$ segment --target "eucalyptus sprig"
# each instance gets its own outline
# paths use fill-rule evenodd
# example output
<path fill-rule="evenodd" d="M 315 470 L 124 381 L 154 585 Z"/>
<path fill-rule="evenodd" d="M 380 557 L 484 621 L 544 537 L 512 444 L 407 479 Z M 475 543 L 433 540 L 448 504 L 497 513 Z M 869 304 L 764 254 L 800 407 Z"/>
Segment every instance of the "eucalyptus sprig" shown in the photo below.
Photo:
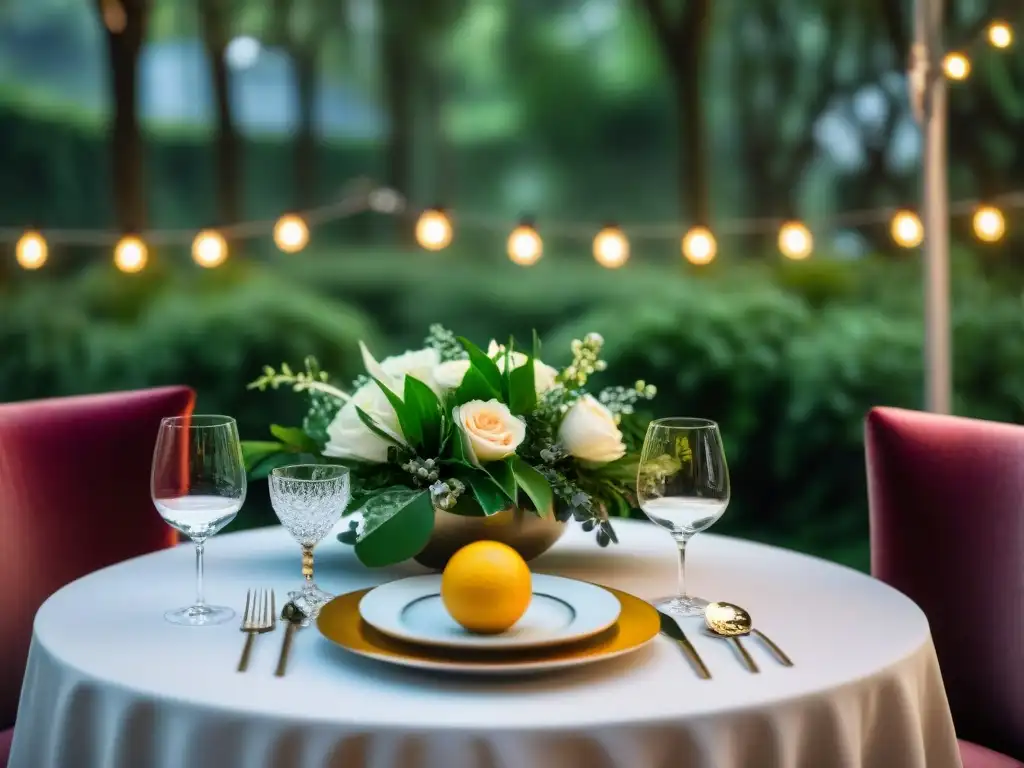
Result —
<path fill-rule="evenodd" d="M 288 363 L 282 363 L 279 371 L 268 365 L 263 367 L 263 375 L 247 385 L 247 389 L 252 390 L 264 391 L 268 388 L 276 390 L 283 386 L 289 386 L 295 393 L 310 392 L 319 392 L 336 398 L 342 401 L 350 400 L 350 395 L 338 388 L 328 383 L 329 378 L 328 374 L 320 369 L 315 357 L 307 356 L 304 360 L 305 371 L 294 372 Z"/>

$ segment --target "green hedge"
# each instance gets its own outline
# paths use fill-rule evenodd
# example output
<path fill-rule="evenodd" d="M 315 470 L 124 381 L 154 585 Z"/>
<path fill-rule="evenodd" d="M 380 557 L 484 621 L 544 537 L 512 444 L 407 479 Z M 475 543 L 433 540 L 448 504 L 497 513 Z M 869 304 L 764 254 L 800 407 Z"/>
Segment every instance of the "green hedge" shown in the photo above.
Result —
<path fill-rule="evenodd" d="M 638 264 L 620 272 L 601 271 L 582 260 L 547 258 L 530 271 L 467 253 L 439 255 L 343 251 L 277 260 L 270 268 L 241 263 L 212 273 L 159 265 L 140 276 L 122 276 L 104 265 L 69 281 L 25 280 L 0 300 L 0 399 L 7 400 L 187 382 L 199 390 L 199 409 L 236 414 L 246 438 L 261 438 L 270 422 L 298 423 L 303 402 L 289 393 L 253 393 L 244 388 L 265 363 L 298 362 L 311 352 L 344 384 L 361 370 L 355 341 L 363 337 L 380 357 L 418 345 L 431 321 L 440 321 L 482 343 L 512 332 L 525 339 L 534 326 L 544 335 L 544 358 L 556 365 L 567 360 L 570 340 L 594 329 L 605 336 L 609 369 L 603 383 L 630 383 L 640 377 L 659 386 L 655 413 L 703 415 L 722 423 L 734 484 L 734 502 L 716 530 L 785 544 L 863 567 L 867 565 L 867 524 L 862 437 L 862 417 L 872 405 L 921 406 L 922 376 L 918 275 L 908 265 L 819 266 L 802 273 L 733 266 L 705 272 Z M 973 276 L 956 284 L 956 412 L 1006 421 L 1024 421 L 1024 311 L 1019 296 L 998 291 Z M 254 506 L 239 518 L 239 526 L 271 521 L 262 487 L 253 487 Z"/>

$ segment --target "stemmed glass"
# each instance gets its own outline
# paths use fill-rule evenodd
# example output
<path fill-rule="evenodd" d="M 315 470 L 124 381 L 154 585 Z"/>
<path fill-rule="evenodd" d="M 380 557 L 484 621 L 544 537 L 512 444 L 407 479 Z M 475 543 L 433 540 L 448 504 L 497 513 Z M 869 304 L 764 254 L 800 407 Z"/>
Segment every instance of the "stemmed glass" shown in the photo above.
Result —
<path fill-rule="evenodd" d="M 203 594 L 203 558 L 205 542 L 234 519 L 245 499 L 247 484 L 237 426 L 234 418 L 218 415 L 191 415 L 165 418 L 161 421 L 152 463 L 151 490 L 153 503 L 166 522 L 192 540 L 196 549 L 196 600 L 194 605 L 166 612 L 165 619 L 172 623 L 193 626 L 215 625 L 230 620 L 235 614 L 229 607 L 206 605 Z"/>
<path fill-rule="evenodd" d="M 270 496 L 273 508 L 281 523 L 302 547 L 302 571 L 304 582 L 301 588 L 289 593 L 289 598 L 307 618 L 314 618 L 324 604 L 334 597 L 317 586 L 313 579 L 313 548 L 327 535 L 340 519 L 350 497 L 349 470 L 339 465 L 311 465 L 281 466 L 272 470 L 269 479 Z"/>
<path fill-rule="evenodd" d="M 730 483 L 725 454 L 718 426 L 714 421 L 691 418 L 667 418 L 652 421 L 647 430 L 639 464 L 637 490 L 639 505 L 650 520 L 669 531 L 675 540 L 679 549 L 678 595 L 654 601 L 656 606 L 670 613 L 683 616 L 702 616 L 708 601 L 687 594 L 685 578 L 685 560 L 687 543 L 695 534 L 708 528 L 722 516 L 730 500 Z"/>

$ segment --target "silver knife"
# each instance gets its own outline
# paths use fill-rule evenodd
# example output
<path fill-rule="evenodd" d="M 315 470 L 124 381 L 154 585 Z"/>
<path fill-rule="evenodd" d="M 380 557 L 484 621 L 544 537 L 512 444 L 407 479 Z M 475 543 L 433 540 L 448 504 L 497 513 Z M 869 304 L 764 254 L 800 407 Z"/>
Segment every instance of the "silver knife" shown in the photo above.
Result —
<path fill-rule="evenodd" d="M 676 641 L 685 653 L 701 679 L 711 679 L 711 675 L 707 667 L 682 629 L 674 618 L 659 611 L 661 633 Z"/>

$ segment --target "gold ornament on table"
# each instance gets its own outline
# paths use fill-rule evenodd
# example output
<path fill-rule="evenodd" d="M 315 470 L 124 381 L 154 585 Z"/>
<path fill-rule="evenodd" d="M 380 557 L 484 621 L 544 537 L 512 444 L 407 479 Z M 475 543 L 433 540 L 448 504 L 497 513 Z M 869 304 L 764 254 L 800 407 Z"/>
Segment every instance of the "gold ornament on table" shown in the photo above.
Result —
<path fill-rule="evenodd" d="M 655 388 L 641 381 L 632 387 L 609 387 L 595 393 L 587 392 L 590 376 L 608 368 L 601 355 L 605 340 L 595 332 L 571 343 L 572 361 L 560 371 L 542 361 L 536 335 L 528 353 L 511 339 L 507 344 L 490 343 L 485 350 L 435 324 L 423 348 L 379 361 L 361 344 L 367 374 L 356 379 L 349 393 L 332 384 L 311 358 L 304 371 L 267 367 L 250 389 L 289 387 L 310 397 L 310 409 L 301 428 L 271 427 L 276 441 L 244 443 L 246 463 L 254 480 L 263 477 L 275 466 L 303 462 L 341 463 L 351 469 L 353 499 L 344 513 L 351 516 L 348 530 L 339 536 L 367 566 L 383 566 L 411 559 L 441 570 L 456 551 L 476 541 L 491 540 L 508 545 L 529 561 L 556 543 L 570 518 L 576 520 L 604 546 L 617 540 L 609 516 L 625 516 L 634 508 L 638 451 L 648 421 L 635 413 L 638 404 L 655 396 Z"/>

